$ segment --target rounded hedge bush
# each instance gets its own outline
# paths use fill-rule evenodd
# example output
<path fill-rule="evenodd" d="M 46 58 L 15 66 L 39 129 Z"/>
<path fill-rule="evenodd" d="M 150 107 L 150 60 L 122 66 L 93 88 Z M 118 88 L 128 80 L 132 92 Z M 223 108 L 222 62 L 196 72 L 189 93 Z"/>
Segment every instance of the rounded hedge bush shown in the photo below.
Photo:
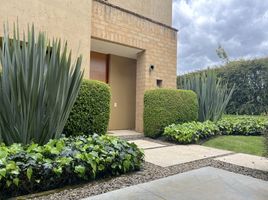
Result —
<path fill-rule="evenodd" d="M 150 90 L 145 92 L 144 99 L 144 132 L 145 136 L 155 138 L 161 136 L 165 127 L 174 123 L 176 124 L 186 122 L 197 120 L 198 112 L 198 106 L 197 95 L 192 91 L 188 90 L 166 89 L 156 89 L 154 90 Z"/>
<path fill-rule="evenodd" d="M 102 82 L 93 80 L 83 80 L 80 89 L 78 96 L 65 126 L 64 132 L 67 136 L 80 134 L 91 135 L 95 133 L 100 135 L 106 133 L 108 127 L 110 112 L 110 102 L 111 96 L 110 87 L 106 84 Z"/>

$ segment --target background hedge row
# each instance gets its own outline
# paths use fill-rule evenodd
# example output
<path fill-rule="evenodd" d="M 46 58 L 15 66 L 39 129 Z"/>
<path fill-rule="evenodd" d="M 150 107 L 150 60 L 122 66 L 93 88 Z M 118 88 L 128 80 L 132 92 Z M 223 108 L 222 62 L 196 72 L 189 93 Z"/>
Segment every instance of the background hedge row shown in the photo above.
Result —
<path fill-rule="evenodd" d="M 197 119 L 198 111 L 198 106 L 197 95 L 193 91 L 170 89 L 157 89 L 153 90 L 146 91 L 144 98 L 144 135 L 150 137 L 155 138 L 161 136 L 165 127 L 173 123 L 180 123 L 184 122 L 193 121 Z"/>
<path fill-rule="evenodd" d="M 229 64 L 216 68 L 215 70 L 217 73 L 219 78 L 228 83 L 231 88 L 235 83 L 235 90 L 229 103 L 226 109 L 227 113 L 232 114 L 246 114 L 250 115 L 252 114 L 256 115 L 263 114 L 268 112 L 268 58 L 261 58 L 263 59 L 243 60 L 230 62 Z M 193 76 L 193 74 L 202 72 L 203 70 L 183 75 L 184 76 Z M 179 76 L 177 84 L 178 88 L 181 88 L 180 83 L 180 78 L 183 76 Z M 210 68 L 205 70 L 211 70 Z"/>
<path fill-rule="evenodd" d="M 91 135 L 95 133 L 98 134 L 105 134 L 107 131 L 109 121 L 110 111 L 110 102 L 111 96 L 110 87 L 106 84 L 98 81 L 92 80 L 83 80 L 78 96 L 65 126 L 64 132 L 67 136 L 74 135 L 82 134 L 87 135 Z"/>

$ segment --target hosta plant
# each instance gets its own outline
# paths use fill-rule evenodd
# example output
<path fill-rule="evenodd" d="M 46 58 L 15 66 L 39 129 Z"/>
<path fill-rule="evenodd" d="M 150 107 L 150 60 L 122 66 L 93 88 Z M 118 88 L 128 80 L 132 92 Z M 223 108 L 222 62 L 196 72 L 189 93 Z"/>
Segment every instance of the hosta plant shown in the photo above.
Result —
<path fill-rule="evenodd" d="M 77 95 L 79 90 L 83 72 L 80 70 L 81 66 L 82 56 L 78 57 L 73 63 L 71 59 L 71 52 L 68 52 L 66 43 L 62 46 L 61 40 L 48 41 L 44 33 L 35 34 L 34 26 L 28 29 L 27 36 L 20 37 L 20 32 L 18 28 L 14 27 L 14 32 L 11 38 L 6 27 L 0 50 L 0 61 L 2 68 L 2 75 L 0 81 L 0 139 L 7 144 L 17 143 L 28 144 L 32 141 L 42 144 L 46 143 L 52 138 L 58 138 L 61 134 Z"/>

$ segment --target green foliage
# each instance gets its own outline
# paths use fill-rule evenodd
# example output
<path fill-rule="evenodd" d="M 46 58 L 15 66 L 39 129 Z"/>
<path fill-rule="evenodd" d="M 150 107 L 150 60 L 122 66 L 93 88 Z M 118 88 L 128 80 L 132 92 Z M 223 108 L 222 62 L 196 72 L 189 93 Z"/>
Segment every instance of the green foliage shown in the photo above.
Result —
<path fill-rule="evenodd" d="M 230 91 L 227 87 L 227 84 L 222 83 L 221 79 L 218 79 L 216 73 L 212 70 L 206 72 L 194 74 L 193 76 L 184 76 L 181 80 L 181 85 L 183 89 L 192 90 L 197 93 L 199 104 L 199 115 L 198 120 L 202 122 L 209 120 L 213 121 L 217 121 L 221 118 L 230 99 L 234 90 L 234 85 Z"/>
<path fill-rule="evenodd" d="M 219 132 L 219 129 L 217 125 L 210 121 L 206 121 L 202 123 L 200 122 L 191 122 L 180 124 L 176 124 L 178 125 L 173 124 L 165 128 L 164 135 L 163 133 L 164 136 L 167 140 L 176 142 L 182 144 L 196 143 L 201 139 L 209 138 L 209 137 L 213 136 Z"/>
<path fill-rule="evenodd" d="M 173 124 L 166 127 L 163 135 L 167 139 L 174 142 L 182 144 L 196 143 L 202 140 L 218 135 L 262 135 L 268 126 L 268 120 L 266 117 L 246 116 L 225 116 L 217 122 L 206 121 L 202 123 L 198 122 L 192 122 L 181 124 L 176 124 L 178 125 Z"/>
<path fill-rule="evenodd" d="M 134 143 L 129 143 L 123 140 L 113 137 L 104 135 L 100 136 L 96 134 L 92 136 L 81 136 L 51 140 L 46 144 L 42 146 L 35 143 L 24 146 L 20 144 L 14 144 L 10 146 L 0 145 L 0 196 L 4 198 L 24 194 L 56 188 L 63 187 L 64 185 L 80 183 L 86 181 L 93 180 L 97 178 L 120 174 L 140 169 L 144 156 Z"/>
<path fill-rule="evenodd" d="M 5 32 L 2 44 L 2 48 L 0 48 L 0 60 L 2 67 L 2 75 L 0 79 L 0 138 L 7 144 L 19 143 L 28 144 L 32 141 L 42 144 L 46 143 L 52 138 L 58 138 L 61 134 L 75 100 L 78 93 L 83 73 L 80 70 L 82 57 L 79 57 L 72 65 L 71 58 L 71 53 L 67 53 L 67 43 L 62 49 L 60 40 L 54 40 L 50 44 L 46 39 L 44 33 L 35 34 L 34 30 L 34 26 L 28 30 L 28 38 L 23 37 L 22 42 L 19 36 L 19 30 L 14 27 L 14 34 L 11 40 L 7 31 Z"/>
<path fill-rule="evenodd" d="M 153 138 L 161 136 L 163 132 L 164 127 L 170 124 L 175 123 L 181 123 L 196 120 L 197 118 L 197 113 L 198 107 L 197 102 L 197 98 L 195 93 L 191 91 L 170 89 L 157 89 L 151 90 L 146 92 L 144 98 L 144 132 L 145 136 L 151 137 Z"/>
<path fill-rule="evenodd" d="M 75 135 L 80 134 L 91 135 L 95 133 L 98 134 L 105 134 L 107 131 L 110 113 L 110 103 L 111 95 L 109 86 L 106 84 L 98 81 L 88 80 L 84 80 L 81 85 L 79 93 L 71 112 L 64 130 L 64 133 L 69 136 L 70 135 Z"/>
<path fill-rule="evenodd" d="M 257 115 L 265 113 L 268 113 L 268 58 L 263 59 L 258 59 L 246 61 L 238 61 L 232 62 L 225 66 L 221 68 L 217 69 L 218 76 L 224 81 L 229 83 L 229 85 L 235 84 L 236 88 L 229 103 L 227 107 L 227 113 L 232 114 L 242 114 Z"/>
<path fill-rule="evenodd" d="M 229 63 L 229 57 L 224 48 L 219 44 L 218 48 L 216 50 L 217 56 L 221 59 L 226 63 Z"/>
<path fill-rule="evenodd" d="M 258 115 L 268 113 L 268 58 L 261 58 L 263 59 L 245 60 L 234 61 L 222 66 L 217 67 L 219 68 L 214 69 L 216 72 L 218 77 L 222 79 L 222 81 L 228 83 L 229 90 L 234 85 L 236 86 L 231 98 L 226 108 L 226 112 L 230 114 L 239 114 Z M 211 70 L 210 68 L 205 70 L 199 71 L 184 75 L 178 77 L 177 82 L 178 88 L 183 88 L 181 85 L 182 80 L 185 77 L 194 76 L 205 71 Z"/>
<path fill-rule="evenodd" d="M 226 135 L 261 135 L 267 126 L 268 124 L 268 118 L 263 116 L 258 117 L 256 116 L 237 116 L 227 115 L 221 120 L 217 122 L 217 126 L 219 127 L 221 134 Z"/>

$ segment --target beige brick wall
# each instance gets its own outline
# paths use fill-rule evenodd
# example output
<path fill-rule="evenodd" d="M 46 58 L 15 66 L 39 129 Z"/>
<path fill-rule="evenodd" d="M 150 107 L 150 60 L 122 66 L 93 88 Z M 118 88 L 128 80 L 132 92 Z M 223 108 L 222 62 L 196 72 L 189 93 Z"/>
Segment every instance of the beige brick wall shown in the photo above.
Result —
<path fill-rule="evenodd" d="M 85 74 L 87 78 L 89 75 L 90 43 L 91 19 L 91 8 L 92 0 L 79 0 L 79 4 L 77 0 L 50 0 L 52 1 L 44 0 L 0 0 L 0 38 L 3 33 L 3 23 L 8 21 L 10 25 L 10 28 L 13 28 L 13 23 L 18 21 L 21 30 L 27 30 L 27 25 L 34 23 L 37 30 L 45 31 L 49 38 L 53 38 L 59 37 L 63 40 L 67 40 L 69 46 L 73 53 L 73 57 L 79 54 L 83 54 L 83 67 L 86 69 Z"/>
<path fill-rule="evenodd" d="M 168 27 L 160 25 L 102 3 L 93 0 L 55 0 L 51 1 L 43 0 L 0 0 L 0 38 L 3 33 L 3 28 L 2 24 L 7 21 L 11 25 L 18 20 L 21 31 L 26 29 L 28 24 L 34 23 L 37 30 L 45 31 L 49 38 L 58 37 L 68 41 L 69 46 L 72 50 L 74 55 L 80 52 L 83 56 L 83 65 L 85 69 L 85 77 L 89 78 L 90 46 L 90 40 L 91 36 L 99 39 L 111 41 L 120 44 L 145 50 L 138 55 L 136 81 L 137 79 L 136 92 L 136 131 L 143 131 L 143 99 L 144 91 L 156 87 L 156 79 L 163 79 L 163 87 L 172 88 L 176 88 L 176 45 L 177 35 L 176 31 Z M 131 10 L 134 11 L 148 13 L 148 10 L 140 10 L 143 5 L 148 9 L 155 0 L 146 0 L 146 4 L 129 0 L 117 0 L 121 5 L 130 6 L 137 6 Z M 159 10 L 166 5 L 170 6 L 169 3 L 163 3 L 167 0 L 158 0 L 158 2 L 154 12 L 159 14 L 159 18 L 165 19 L 172 18 L 160 16 L 160 13 L 166 13 Z M 151 64 L 155 65 L 155 70 L 149 74 L 149 67 Z M 146 17 L 155 16 L 155 14 L 150 14 Z"/>
<path fill-rule="evenodd" d="M 138 55 L 137 64 L 137 70 L 136 103 L 136 130 L 142 132 L 143 130 L 143 101 L 144 91 L 149 89 L 156 88 L 156 79 L 160 79 L 163 80 L 163 87 L 170 88 L 176 88 L 176 68 L 177 32 L 170 28 L 162 26 L 128 13 L 99 2 L 97 1 L 93 1 L 92 8 L 92 37 L 117 43 L 137 48 L 144 49 L 144 51 Z M 152 63 L 155 67 L 155 70 L 150 73 L 148 68 Z"/>
<path fill-rule="evenodd" d="M 107 0 L 107 2 L 108 2 L 131 11 L 144 16 L 152 19 L 165 24 L 170 25 L 172 24 L 172 0 Z"/>

